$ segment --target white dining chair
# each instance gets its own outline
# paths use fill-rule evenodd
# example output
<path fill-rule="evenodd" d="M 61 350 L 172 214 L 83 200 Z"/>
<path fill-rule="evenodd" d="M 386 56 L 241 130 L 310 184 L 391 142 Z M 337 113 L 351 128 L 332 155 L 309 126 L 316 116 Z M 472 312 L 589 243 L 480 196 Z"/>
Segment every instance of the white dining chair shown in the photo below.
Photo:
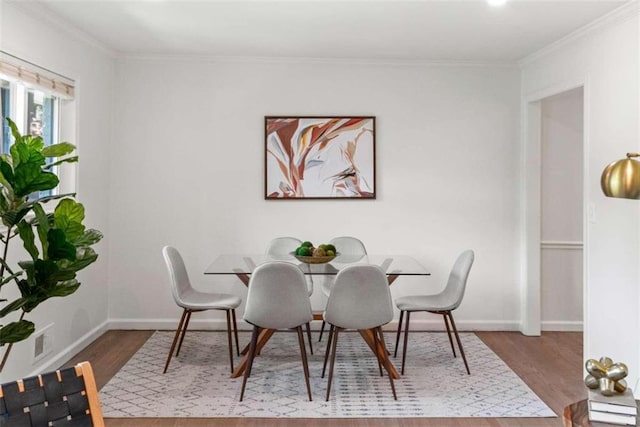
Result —
<path fill-rule="evenodd" d="M 404 337 L 401 374 L 404 374 L 407 349 L 410 318 L 411 313 L 423 311 L 442 315 L 444 320 L 453 355 L 457 357 L 451 334 L 452 328 L 467 372 L 470 376 L 470 371 L 460 338 L 455 323 L 452 312 L 459 307 L 463 299 L 467 281 L 475 257 L 473 250 L 466 250 L 460 254 L 454 264 L 445 287 L 440 293 L 429 295 L 411 295 L 398 298 L 394 301 L 400 312 L 400 316 L 396 338 L 394 356 L 396 358 L 403 320 L 406 312 L 406 319 L 404 327 Z"/>
<path fill-rule="evenodd" d="M 360 240 L 354 237 L 348 236 L 342 236 L 331 239 L 330 244 L 334 245 L 341 256 L 352 256 L 367 255 L 367 252 L 364 243 Z M 335 283 L 335 276 L 328 275 L 324 275 L 321 284 L 321 292 L 328 298 Z M 321 341 L 326 324 L 323 320 L 319 336 L 319 342 Z"/>
<path fill-rule="evenodd" d="M 274 330 L 289 329 L 295 329 L 297 333 L 308 395 L 310 401 L 312 400 L 307 357 L 301 326 L 311 321 L 313 316 L 305 279 L 301 270 L 292 263 L 280 261 L 272 261 L 259 265 L 253 272 L 250 279 L 244 315 L 244 320 L 253 326 L 247 364 L 244 375 L 240 397 L 241 402 L 243 399 L 247 381 L 251 373 L 253 362 L 255 357 L 260 329 L 270 329 Z"/>
<path fill-rule="evenodd" d="M 301 246 L 302 242 L 301 240 L 294 237 L 279 237 L 271 240 L 266 251 L 266 255 L 275 260 L 283 260 L 290 259 L 292 254 L 297 248 Z M 305 275 L 305 280 L 307 287 L 308 295 L 311 296 L 314 290 L 312 275 Z M 310 324 L 306 324 L 306 330 L 311 354 L 314 354 L 313 350 L 311 333 Z"/>
<path fill-rule="evenodd" d="M 176 304 L 184 310 L 177 328 L 166 362 L 163 373 L 167 372 L 175 348 L 180 336 L 179 343 L 175 355 L 178 356 L 183 342 L 192 313 L 208 310 L 224 310 L 226 314 L 228 343 L 231 372 L 233 372 L 233 353 L 231 331 L 231 320 L 233 324 L 233 332 L 235 339 L 237 353 L 239 356 L 239 348 L 235 310 L 241 303 L 241 298 L 232 294 L 201 292 L 192 287 L 183 259 L 178 250 L 171 246 L 165 246 L 162 251 L 169 274 L 172 294 Z"/>
<path fill-rule="evenodd" d="M 331 358 L 326 396 L 326 400 L 329 400 L 338 343 L 339 332 L 347 329 L 360 330 L 373 330 L 375 354 L 378 360 L 378 366 L 382 377 L 382 357 L 387 357 L 387 352 L 381 327 L 393 320 L 393 305 L 387 278 L 381 268 L 375 265 L 362 264 L 347 267 L 338 273 L 332 290 L 329 296 L 324 314 L 324 321 L 330 325 L 329 338 L 325 355 L 323 371 L 323 377 L 330 351 Z M 389 375 L 393 396 L 397 400 L 393 377 Z"/>

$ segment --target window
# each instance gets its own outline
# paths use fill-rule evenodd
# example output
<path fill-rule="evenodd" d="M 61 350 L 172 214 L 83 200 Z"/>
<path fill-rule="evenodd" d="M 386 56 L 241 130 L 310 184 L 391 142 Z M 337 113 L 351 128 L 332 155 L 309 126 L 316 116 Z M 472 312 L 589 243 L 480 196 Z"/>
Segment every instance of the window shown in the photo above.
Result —
<path fill-rule="evenodd" d="M 59 98 L 54 95 L 45 92 L 38 89 L 30 88 L 19 82 L 4 80 L 0 80 L 2 115 L 2 136 L 1 153 L 8 153 L 10 147 L 13 142 L 10 129 L 5 119 L 7 117 L 11 118 L 23 134 L 29 134 L 35 136 L 42 136 L 45 146 L 59 142 L 58 121 Z M 55 189 L 34 194 L 29 198 L 43 197 L 57 193 Z M 58 173 L 54 168 L 53 173 Z"/>
<path fill-rule="evenodd" d="M 13 137 L 5 119 L 7 116 L 13 120 L 22 134 L 28 134 L 42 137 L 45 145 L 55 144 L 63 140 L 73 143 L 75 132 L 74 81 L 66 77 L 16 57 L 4 51 L 0 51 L 0 113 L 2 118 L 0 138 L 0 154 L 7 153 L 13 141 Z M 75 165 L 64 165 L 52 171 L 60 177 L 60 184 L 56 189 L 32 195 L 33 199 L 38 196 L 42 197 L 54 194 L 75 192 Z"/>

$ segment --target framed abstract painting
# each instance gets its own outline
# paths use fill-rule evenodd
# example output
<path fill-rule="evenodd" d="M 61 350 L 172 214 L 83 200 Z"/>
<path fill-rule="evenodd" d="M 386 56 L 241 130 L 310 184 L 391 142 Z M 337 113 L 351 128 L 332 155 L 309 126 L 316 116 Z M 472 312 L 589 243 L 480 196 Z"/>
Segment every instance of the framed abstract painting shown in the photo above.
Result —
<path fill-rule="evenodd" d="M 265 116 L 265 199 L 375 199 L 375 116 L 307 116 L 301 117 Z"/>

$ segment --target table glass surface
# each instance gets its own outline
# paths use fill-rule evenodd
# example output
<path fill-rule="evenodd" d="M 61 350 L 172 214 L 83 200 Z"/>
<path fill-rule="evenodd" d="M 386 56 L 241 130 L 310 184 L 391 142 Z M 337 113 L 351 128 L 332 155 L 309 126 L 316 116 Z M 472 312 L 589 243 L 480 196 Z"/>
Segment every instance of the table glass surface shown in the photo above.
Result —
<path fill-rule="evenodd" d="M 205 274 L 249 274 L 260 264 L 271 261 L 286 261 L 296 264 L 305 274 L 322 275 L 335 275 L 342 269 L 348 266 L 358 264 L 372 264 L 380 266 L 387 275 L 404 275 L 411 276 L 430 275 L 424 267 L 416 260 L 410 256 L 402 255 L 339 255 L 330 262 L 323 264 L 309 264 L 299 261 L 292 255 L 286 255 L 278 256 L 262 254 L 256 255 L 245 255 L 239 254 L 233 255 L 225 254 L 217 257 L 205 270 Z"/>

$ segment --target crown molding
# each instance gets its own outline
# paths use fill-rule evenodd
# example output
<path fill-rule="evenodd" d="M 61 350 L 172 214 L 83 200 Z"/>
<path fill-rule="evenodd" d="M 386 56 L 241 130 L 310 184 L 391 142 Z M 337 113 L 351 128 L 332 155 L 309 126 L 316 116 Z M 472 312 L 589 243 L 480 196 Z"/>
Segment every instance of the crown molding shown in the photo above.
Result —
<path fill-rule="evenodd" d="M 560 50 L 570 44 L 604 30 L 618 25 L 640 15 L 640 2 L 637 0 L 631 0 L 603 16 L 539 50 L 517 61 L 518 66 L 522 68 L 528 65 L 552 54 Z"/>
<path fill-rule="evenodd" d="M 101 51 L 112 59 L 118 58 L 118 52 L 109 47 L 105 44 L 52 12 L 46 5 L 46 2 L 36 2 L 13 0 L 2 0 L 2 7 L 11 6 L 27 14 L 27 15 L 54 27 L 59 30 L 65 33 L 69 36 Z"/>
<path fill-rule="evenodd" d="M 355 65 L 400 66 L 458 67 L 481 68 L 518 68 L 517 62 L 511 61 L 472 61 L 450 60 L 404 59 L 360 58 L 333 58 L 311 57 L 275 57 L 241 56 L 192 55 L 140 54 L 121 54 L 116 58 L 120 62 L 178 62 L 243 63 L 286 64 L 322 64 Z"/>

